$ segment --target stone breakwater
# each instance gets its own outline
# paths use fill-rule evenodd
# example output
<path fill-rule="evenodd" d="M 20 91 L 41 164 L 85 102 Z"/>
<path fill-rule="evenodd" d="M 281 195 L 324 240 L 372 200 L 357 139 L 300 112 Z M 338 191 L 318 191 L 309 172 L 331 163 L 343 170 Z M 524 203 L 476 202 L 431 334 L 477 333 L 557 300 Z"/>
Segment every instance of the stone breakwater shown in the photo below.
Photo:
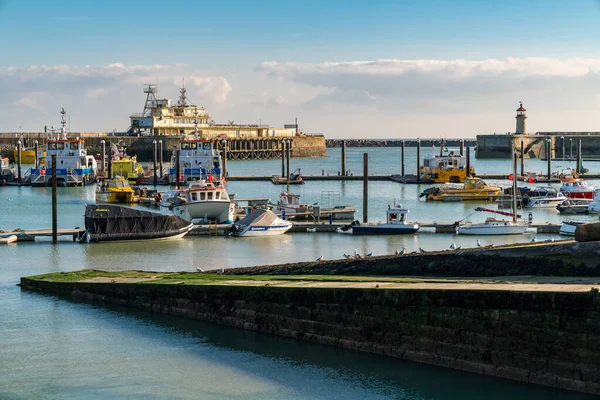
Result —
<path fill-rule="evenodd" d="M 276 287 L 260 282 L 239 286 L 241 282 L 206 285 L 121 283 L 65 283 L 21 278 L 21 287 L 92 301 L 99 301 L 212 322 L 250 330 L 446 367 L 553 387 L 600 395 L 600 297 L 597 292 L 560 292 L 493 290 L 388 289 L 375 286 L 361 289 L 342 287 Z"/>
<path fill-rule="evenodd" d="M 382 140 L 372 139 L 326 139 L 326 146 L 329 148 L 338 148 L 342 147 L 342 142 L 345 140 L 347 147 L 401 147 L 404 141 L 406 147 L 416 147 L 418 140 L 416 139 L 380 139 Z M 439 147 L 441 143 L 441 139 L 421 139 L 420 142 L 422 147 L 428 147 L 435 146 Z M 460 147 L 462 139 L 445 139 L 445 146 L 450 147 Z M 474 147 L 476 144 L 476 139 L 464 139 L 464 146 Z"/>

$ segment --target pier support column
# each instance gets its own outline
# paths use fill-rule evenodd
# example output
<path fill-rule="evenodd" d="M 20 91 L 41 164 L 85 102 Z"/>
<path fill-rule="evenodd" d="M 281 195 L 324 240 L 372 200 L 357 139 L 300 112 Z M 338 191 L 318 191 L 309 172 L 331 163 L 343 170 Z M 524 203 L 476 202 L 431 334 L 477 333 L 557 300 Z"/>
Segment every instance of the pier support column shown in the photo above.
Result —
<path fill-rule="evenodd" d="M 222 141 L 222 176 L 225 177 L 227 176 L 227 142 L 224 138 Z"/>
<path fill-rule="evenodd" d="M 281 150 L 282 164 L 281 168 L 282 168 L 281 176 L 284 177 L 286 176 L 285 171 L 285 159 L 286 151 L 285 140 L 281 140 Z"/>
<path fill-rule="evenodd" d="M 417 179 L 417 183 L 419 184 L 421 179 L 420 168 L 420 151 L 421 147 L 420 138 L 417 142 L 417 162 L 416 160 L 417 166 L 417 173 L 416 171 Z"/>
<path fill-rule="evenodd" d="M 52 166 L 52 242 L 57 244 L 57 180 L 56 171 L 57 165 L 56 154 L 52 154 L 51 164 Z"/>
<path fill-rule="evenodd" d="M 524 176 L 524 142 L 522 139 L 520 143 L 521 155 L 521 161 L 520 159 L 521 165 L 520 164 L 521 169 L 521 176 Z"/>
<path fill-rule="evenodd" d="M 405 142 L 406 141 L 402 140 L 401 145 L 401 174 L 404 178 L 405 174 Z"/>
<path fill-rule="evenodd" d="M 40 168 L 39 167 L 38 149 L 38 142 L 36 139 L 34 142 L 34 154 L 35 152 L 34 159 L 34 164 L 36 169 Z"/>
<path fill-rule="evenodd" d="M 153 183 L 155 187 L 157 184 L 158 177 L 157 174 L 157 142 L 155 139 L 153 142 Z"/>
<path fill-rule="evenodd" d="M 22 142 L 19 140 L 17 143 L 17 163 L 18 167 L 17 172 L 17 181 L 20 186 L 22 182 L 21 164 L 22 164 L 21 158 L 22 146 Z"/>
<path fill-rule="evenodd" d="M 346 164 L 346 140 L 343 140 L 342 142 L 341 165 L 341 176 L 346 176 L 347 167 Z"/>
<path fill-rule="evenodd" d="M 364 153 L 363 156 L 363 223 L 366 223 L 368 220 L 368 153 Z"/>
<path fill-rule="evenodd" d="M 164 178 L 163 177 L 163 141 L 161 140 L 158 141 L 159 147 L 159 163 L 160 179 Z"/>
<path fill-rule="evenodd" d="M 104 177 L 106 172 L 106 166 L 105 168 L 106 162 L 106 152 L 105 141 L 103 140 L 101 140 L 101 173 L 102 177 Z"/>

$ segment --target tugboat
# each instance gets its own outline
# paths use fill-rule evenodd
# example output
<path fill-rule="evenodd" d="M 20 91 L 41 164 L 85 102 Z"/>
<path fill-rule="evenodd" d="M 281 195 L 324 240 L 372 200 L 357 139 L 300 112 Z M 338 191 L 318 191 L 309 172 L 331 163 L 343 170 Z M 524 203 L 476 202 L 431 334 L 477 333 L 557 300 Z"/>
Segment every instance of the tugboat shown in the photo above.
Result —
<path fill-rule="evenodd" d="M 32 186 L 47 186 L 51 184 L 52 174 L 52 155 L 56 155 L 57 170 L 56 168 L 57 184 L 60 186 L 81 186 L 94 183 L 97 175 L 97 164 L 96 160 L 92 155 L 88 155 L 84 147 L 84 140 L 77 138 L 69 138 L 65 127 L 66 123 L 66 113 L 63 107 L 61 111 L 62 117 L 61 122 L 62 126 L 59 137 L 46 140 L 46 154 L 40 168 L 32 168 L 30 174 L 30 182 Z"/>
<path fill-rule="evenodd" d="M 475 171 L 473 167 L 469 167 L 470 171 L 467 171 L 467 166 L 466 157 L 460 154 L 456 154 L 452 151 L 444 150 L 444 143 L 442 143 L 439 155 L 432 156 L 423 160 L 423 164 L 420 168 L 421 175 L 421 179 L 425 181 L 430 180 L 435 183 L 463 183 L 470 176 L 475 176 Z"/>

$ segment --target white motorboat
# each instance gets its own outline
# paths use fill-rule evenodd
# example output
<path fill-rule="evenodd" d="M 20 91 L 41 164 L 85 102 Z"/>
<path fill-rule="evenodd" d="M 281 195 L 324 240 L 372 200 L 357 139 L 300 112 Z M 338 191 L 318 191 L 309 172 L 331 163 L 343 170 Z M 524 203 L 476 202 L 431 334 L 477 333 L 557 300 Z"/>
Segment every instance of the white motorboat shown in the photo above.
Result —
<path fill-rule="evenodd" d="M 588 213 L 600 213 L 600 189 L 596 189 L 593 194 L 593 199 L 589 204 L 587 208 Z"/>
<path fill-rule="evenodd" d="M 592 221 L 576 220 L 566 220 L 568 221 L 563 221 L 563 222 L 559 231 L 560 234 L 563 235 L 570 236 L 574 236 L 577 226 L 591 222 Z"/>
<path fill-rule="evenodd" d="M 312 204 L 300 203 L 300 195 L 283 191 L 280 195 L 277 204 L 273 206 L 272 211 L 279 216 L 285 216 L 286 219 L 303 220 L 312 220 L 315 218 L 328 218 L 331 214 L 332 220 L 353 220 L 354 216 L 357 211 L 356 207 L 348 205 L 342 205 L 336 204 L 340 196 L 333 192 L 322 192 L 321 197 L 321 205 L 318 203 Z M 318 211 L 317 215 L 314 214 Z"/>
<path fill-rule="evenodd" d="M 593 200 L 590 199 L 568 199 L 556 206 L 556 208 L 560 214 L 587 214 L 590 213 L 588 209 Z"/>
<path fill-rule="evenodd" d="M 256 209 L 247 216 L 234 224 L 224 232 L 227 234 L 233 236 L 245 237 L 268 236 L 279 235 L 285 233 L 291 228 L 293 224 L 286 220 L 279 218 L 276 214 L 269 210 L 261 209 Z"/>
<path fill-rule="evenodd" d="M 378 224 L 356 224 L 356 220 L 351 226 L 352 234 L 412 234 L 418 231 L 420 227 L 418 223 L 408 222 L 406 217 L 409 212 L 409 210 L 402 207 L 403 206 L 394 204 L 393 207 L 389 205 L 386 211 L 386 222 Z"/>
<path fill-rule="evenodd" d="M 567 199 L 564 194 L 551 187 L 536 187 L 526 191 L 522 195 L 522 201 L 525 208 L 555 208 Z"/>
<path fill-rule="evenodd" d="M 197 222 L 233 223 L 235 207 L 226 190 L 223 186 L 216 186 L 212 183 L 201 180 L 189 182 L 188 188 L 167 191 L 161 199 L 160 206 L 162 212 L 173 214 L 190 221 Z"/>

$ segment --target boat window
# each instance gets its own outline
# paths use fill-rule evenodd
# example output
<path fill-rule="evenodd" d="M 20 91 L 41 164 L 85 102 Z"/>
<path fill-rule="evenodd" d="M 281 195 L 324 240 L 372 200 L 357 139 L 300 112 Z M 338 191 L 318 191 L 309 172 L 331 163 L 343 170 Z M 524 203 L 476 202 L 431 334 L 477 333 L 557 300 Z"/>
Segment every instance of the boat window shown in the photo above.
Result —
<path fill-rule="evenodd" d="M 65 143 L 63 142 L 58 142 L 60 143 L 56 143 L 56 149 L 61 150 L 65 148 Z"/>
<path fill-rule="evenodd" d="M 207 198 L 204 197 L 206 197 L 204 192 L 200 193 L 200 200 L 203 201 Z"/>
<path fill-rule="evenodd" d="M 206 150 L 210 150 L 211 148 L 211 143 L 203 143 L 203 149 Z"/>
<path fill-rule="evenodd" d="M 47 146 L 49 150 L 55 150 L 56 148 L 56 143 L 50 142 L 46 144 L 48 145 Z"/>
<path fill-rule="evenodd" d="M 213 193 L 212 192 L 208 192 L 207 195 L 207 200 L 212 200 L 213 198 L 212 194 L 213 196 Z"/>
<path fill-rule="evenodd" d="M 221 193 L 220 192 L 216 192 L 215 195 L 215 199 L 217 200 L 221 199 L 220 198 Z"/>
<path fill-rule="evenodd" d="M 197 201 L 197 193 L 193 192 L 192 191 L 191 196 L 192 201 Z"/>
<path fill-rule="evenodd" d="M 73 149 L 78 149 L 79 147 L 79 143 L 75 142 L 71 142 L 70 144 L 70 148 Z"/>
<path fill-rule="evenodd" d="M 197 143 L 193 142 L 195 143 L 190 143 L 189 146 L 190 149 L 197 149 Z"/>
<path fill-rule="evenodd" d="M 429 167 L 429 160 L 427 159 L 424 160 L 424 165 L 425 167 Z"/>

